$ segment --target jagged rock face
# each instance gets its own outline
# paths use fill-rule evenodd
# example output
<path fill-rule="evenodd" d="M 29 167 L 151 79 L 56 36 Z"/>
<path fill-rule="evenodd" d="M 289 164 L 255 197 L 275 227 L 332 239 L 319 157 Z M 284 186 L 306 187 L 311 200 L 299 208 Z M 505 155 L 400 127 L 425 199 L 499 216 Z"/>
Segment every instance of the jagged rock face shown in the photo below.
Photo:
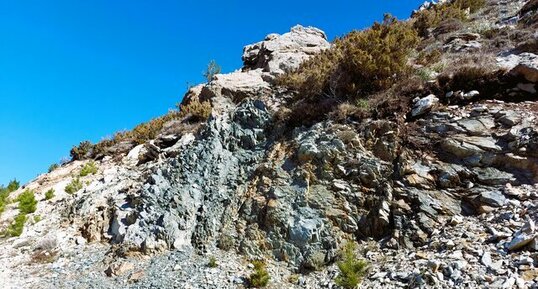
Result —
<path fill-rule="evenodd" d="M 222 223 L 230 210 L 239 205 L 244 194 L 246 181 L 254 168 L 254 164 L 264 155 L 265 137 L 264 130 L 270 122 L 270 116 L 263 103 L 256 101 L 247 101 L 235 108 L 229 104 L 228 112 L 212 118 L 197 140 L 183 146 L 182 150 L 177 156 L 150 170 L 149 175 L 143 182 L 141 189 L 128 198 L 123 198 L 124 203 L 107 209 L 115 209 L 109 231 L 114 242 L 122 244 L 126 250 L 140 250 L 148 252 L 159 250 L 192 246 L 201 249 L 215 239 Z"/>
<path fill-rule="evenodd" d="M 203 284 L 210 288 L 221 282 L 224 288 L 241 286 L 243 259 L 262 258 L 281 270 L 315 269 L 326 263 L 331 269 L 302 276 L 306 288 L 333 287 L 336 251 L 347 240 L 357 240 L 369 251 L 366 255 L 374 269 L 365 282 L 365 288 L 400 287 L 422 284 L 450 288 L 459 286 L 478 287 L 488 282 L 494 286 L 508 288 L 523 278 L 531 280 L 538 276 L 537 261 L 538 239 L 534 221 L 538 216 L 538 125 L 536 96 L 536 54 L 511 52 L 498 55 L 498 64 L 517 76 L 520 83 L 507 93 L 527 92 L 527 102 L 488 100 L 480 87 L 438 95 L 423 93 L 397 119 L 368 119 L 342 124 L 326 121 L 298 128 L 282 137 L 273 126 L 275 112 L 291 98 L 272 84 L 274 77 L 297 67 L 301 61 L 329 47 L 323 31 L 299 26 L 282 35 L 269 35 L 264 41 L 244 47 L 244 69 L 228 74 L 217 74 L 210 82 L 190 89 L 182 103 L 195 100 L 212 102 L 212 115 L 206 123 L 188 125 L 178 120 L 166 123 L 158 138 L 137 146 L 128 143 L 117 145 L 115 158 L 99 160 L 99 174 L 83 178 L 84 188 L 72 196 L 64 192 L 65 185 L 78 173 L 82 163 L 71 163 L 29 185 L 39 195 L 51 187 L 58 193 L 50 203 L 40 200 L 38 214 L 54 216 L 47 221 L 58 227 L 43 237 L 48 228 L 42 221 L 32 225 L 34 230 L 12 243 L 7 251 L 0 250 L 0 265 L 9 264 L 16 250 L 42 249 L 44 240 L 51 243 L 49 252 L 67 248 L 72 253 L 84 249 L 86 255 L 100 271 L 113 277 L 98 282 L 142 282 L 130 285 L 136 289 Z M 455 33 L 439 46 L 455 53 L 480 49 L 485 39 L 470 33 Z M 93 285 L 96 274 L 92 272 L 83 284 L 77 276 L 65 284 L 62 274 L 51 286 L 85 288 Z M 206 270 L 207 257 L 203 252 L 232 261 L 228 269 Z M 137 271 L 142 258 L 130 262 L 114 259 L 119 256 L 139 255 L 139 251 L 151 256 L 146 272 Z M 70 258 L 67 266 L 77 274 L 84 265 Z M 14 210 L 0 218 L 0 227 L 12 218 Z M 113 260 L 102 257 L 110 248 L 114 249 Z M 218 281 L 208 285 L 203 282 L 213 278 Z M 374 240 L 375 246 L 366 245 L 367 240 Z M 32 245 L 34 235 L 41 240 Z M 0 269 L 0 279 L 7 275 Z M 63 216 L 56 215 L 68 207 Z M 288 280 L 281 275 L 275 280 Z"/>
<path fill-rule="evenodd" d="M 282 35 L 274 34 L 269 34 L 263 41 L 253 44 L 244 47 L 242 57 L 244 64 L 243 70 L 250 70 L 261 69 L 266 72 L 276 75 L 298 68 L 301 63 L 308 58 L 330 47 L 330 45 L 324 32 L 314 27 L 305 27 L 298 25 L 291 29 L 291 31 Z"/>

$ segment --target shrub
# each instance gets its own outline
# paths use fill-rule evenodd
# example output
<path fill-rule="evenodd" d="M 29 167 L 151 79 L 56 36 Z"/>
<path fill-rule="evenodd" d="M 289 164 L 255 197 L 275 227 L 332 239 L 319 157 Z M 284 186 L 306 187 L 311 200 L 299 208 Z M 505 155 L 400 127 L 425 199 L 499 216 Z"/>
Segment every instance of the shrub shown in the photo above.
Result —
<path fill-rule="evenodd" d="M 211 268 L 216 268 L 218 265 L 215 257 L 213 256 L 212 255 L 209 259 L 207 266 Z"/>
<path fill-rule="evenodd" d="M 82 177 L 92 174 L 96 174 L 98 170 L 95 164 L 95 162 L 91 161 L 90 161 L 83 166 L 79 174 L 81 178 Z"/>
<path fill-rule="evenodd" d="M 117 133 L 114 137 L 111 144 L 118 143 L 125 140 L 129 140 L 133 141 L 137 144 L 142 144 L 152 139 L 155 139 L 162 129 L 165 123 L 180 117 L 180 113 L 176 111 L 171 111 L 165 115 L 160 117 L 155 118 L 147 122 L 138 125 L 131 131 Z M 110 141 L 107 142 L 110 143 Z"/>
<path fill-rule="evenodd" d="M 73 179 L 65 188 L 65 192 L 69 194 L 73 194 L 80 190 L 83 186 L 81 181 L 80 181 L 79 177 L 75 177 L 77 178 L 73 178 Z"/>
<path fill-rule="evenodd" d="M 20 184 L 15 178 L 14 180 L 10 181 L 6 189 L 10 192 L 16 191 L 20 186 Z"/>
<path fill-rule="evenodd" d="M 5 189 L 3 186 L 0 186 L 0 215 L 5 209 L 6 204 L 9 202 L 9 197 L 10 193 L 18 189 L 19 187 L 19 182 L 15 180 L 12 180 Z"/>
<path fill-rule="evenodd" d="M 71 149 L 70 154 L 72 160 L 83 160 L 89 158 L 92 150 L 93 146 L 89 141 L 83 141 L 77 146 L 75 146 Z"/>
<path fill-rule="evenodd" d="M 19 202 L 18 207 L 20 214 L 29 214 L 35 212 L 37 207 L 37 200 L 35 199 L 35 195 L 33 191 L 31 190 L 26 190 L 16 198 L 15 201 Z"/>
<path fill-rule="evenodd" d="M 278 83 L 298 92 L 301 97 L 310 98 L 329 97 L 342 97 L 352 99 L 365 96 L 388 87 L 400 76 L 408 71 L 407 60 L 408 54 L 419 44 L 419 38 L 416 32 L 407 23 L 399 21 L 390 15 L 386 15 L 382 23 L 375 23 L 371 28 L 361 31 L 354 31 L 335 41 L 333 46 L 329 49 L 303 63 L 296 71 L 286 74 L 278 79 Z"/>
<path fill-rule="evenodd" d="M 297 274 L 291 274 L 288 278 L 288 282 L 292 284 L 297 284 L 299 280 L 300 276 Z"/>
<path fill-rule="evenodd" d="M 341 260 L 337 264 L 340 271 L 340 274 L 336 277 L 335 282 L 338 285 L 348 289 L 356 288 L 366 274 L 368 269 L 368 265 L 366 261 L 362 260 L 358 260 L 355 255 L 356 246 L 355 243 L 348 242 L 344 247 L 341 253 Z"/>
<path fill-rule="evenodd" d="M 185 104 L 180 105 L 179 109 L 181 110 L 179 114 L 181 118 L 189 117 L 190 120 L 196 122 L 203 121 L 207 120 L 213 110 L 209 101 L 205 101 L 201 102 L 197 99 L 193 99 L 185 105 Z"/>
<path fill-rule="evenodd" d="M 50 189 L 47 191 L 46 191 L 45 195 L 45 199 L 48 200 L 52 199 L 53 198 L 55 194 L 53 193 L 55 193 L 54 189 L 50 188 L 52 189 Z"/>
<path fill-rule="evenodd" d="M 13 236 L 17 237 L 21 235 L 23 231 L 25 222 L 26 222 L 27 218 L 25 214 L 20 214 L 15 217 L 14 221 L 7 229 L 7 235 L 9 236 Z"/>
<path fill-rule="evenodd" d="M 454 6 L 462 10 L 467 9 L 472 13 L 473 13 L 485 6 L 486 2 L 485 0 L 456 0 L 451 4 Z"/>
<path fill-rule="evenodd" d="M 48 173 L 50 173 L 60 167 L 59 166 L 59 165 L 55 163 L 53 164 L 51 164 L 48 169 Z"/>
<path fill-rule="evenodd" d="M 433 50 L 421 51 L 418 55 L 415 63 L 426 66 L 439 62 L 441 59 L 442 53 L 440 49 L 431 49 Z"/>
<path fill-rule="evenodd" d="M 463 66 L 459 68 L 454 72 L 450 74 L 444 73 L 438 76 L 438 81 L 442 89 L 446 91 L 469 90 L 475 89 L 479 88 L 483 86 L 483 80 L 489 73 L 485 67 L 471 65 L 473 66 Z"/>
<path fill-rule="evenodd" d="M 207 82 L 210 82 L 216 74 L 222 73 L 221 72 L 221 67 L 217 64 L 215 60 L 211 60 L 208 64 L 205 72 L 203 72 L 203 76 L 206 78 Z"/>
<path fill-rule="evenodd" d="M 52 251 L 40 249 L 34 252 L 31 256 L 31 260 L 35 263 L 42 263 L 40 264 L 50 263 L 54 262 L 58 254 L 58 251 L 54 250 Z"/>
<path fill-rule="evenodd" d="M 228 251 L 234 247 L 234 237 L 229 234 L 225 233 L 221 233 L 217 242 L 217 247 L 225 251 Z"/>
<path fill-rule="evenodd" d="M 34 223 L 40 222 L 42 218 L 41 217 L 40 215 L 35 215 L 33 219 L 34 221 Z"/>
<path fill-rule="evenodd" d="M 310 256 L 308 261 L 309 261 L 308 267 L 316 271 L 318 271 L 322 270 L 325 266 L 325 255 L 323 252 L 319 251 L 317 251 Z"/>
<path fill-rule="evenodd" d="M 433 8 L 423 10 L 414 15 L 414 20 L 413 27 L 416 29 L 420 36 L 427 36 L 430 28 L 435 28 L 443 21 L 451 19 L 463 20 L 467 20 L 467 13 L 463 10 L 456 6 L 450 3 L 440 4 L 433 6 Z"/>
<path fill-rule="evenodd" d="M 268 283 L 270 279 L 270 276 L 266 269 L 266 264 L 262 261 L 253 261 L 252 263 L 254 266 L 254 271 L 249 277 L 249 285 L 252 287 L 265 287 Z"/>

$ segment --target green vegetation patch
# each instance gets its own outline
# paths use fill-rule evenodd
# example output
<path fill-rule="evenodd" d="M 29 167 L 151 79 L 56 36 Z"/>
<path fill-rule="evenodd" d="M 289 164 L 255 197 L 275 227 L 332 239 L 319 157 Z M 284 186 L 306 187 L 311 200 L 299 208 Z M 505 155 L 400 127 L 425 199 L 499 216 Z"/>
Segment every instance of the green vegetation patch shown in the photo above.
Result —
<path fill-rule="evenodd" d="M 75 177 L 65 188 L 65 192 L 69 194 L 73 194 L 82 189 L 83 185 L 79 177 Z"/>
<path fill-rule="evenodd" d="M 49 190 L 45 192 L 45 199 L 48 200 L 52 199 L 55 195 L 55 190 L 51 188 L 50 190 L 49 188 Z"/>
<path fill-rule="evenodd" d="M 270 276 L 266 268 L 266 264 L 262 261 L 257 260 L 252 262 L 254 266 L 254 271 L 249 277 L 249 285 L 256 288 L 268 286 L 266 285 L 269 283 L 270 277 Z"/>
<path fill-rule="evenodd" d="M 335 279 L 335 283 L 340 286 L 347 289 L 351 289 L 356 288 L 358 284 L 362 281 L 368 270 L 368 264 L 366 261 L 357 259 L 355 253 L 356 249 L 356 245 L 352 242 L 348 242 L 344 247 L 341 253 L 341 260 L 337 263 L 340 273 Z"/>
<path fill-rule="evenodd" d="M 90 161 L 83 166 L 79 174 L 81 176 L 79 177 L 83 177 L 92 174 L 96 174 L 98 171 L 98 169 L 94 161 Z"/>
<path fill-rule="evenodd" d="M 35 193 L 31 190 L 26 190 L 16 198 L 15 201 L 19 203 L 18 207 L 20 214 L 29 214 L 35 212 L 37 208 L 37 201 L 35 198 Z"/>
<path fill-rule="evenodd" d="M 348 99 L 364 98 L 371 94 L 389 87 L 401 76 L 411 69 L 407 64 L 408 57 L 411 51 L 415 49 L 419 43 L 420 38 L 412 26 L 389 15 L 385 15 L 383 22 L 374 24 L 371 28 L 360 31 L 353 31 L 341 38 L 335 40 L 332 47 L 306 61 L 295 71 L 285 74 L 278 79 L 277 83 L 297 92 L 301 98 L 316 99 L 338 97 Z"/>

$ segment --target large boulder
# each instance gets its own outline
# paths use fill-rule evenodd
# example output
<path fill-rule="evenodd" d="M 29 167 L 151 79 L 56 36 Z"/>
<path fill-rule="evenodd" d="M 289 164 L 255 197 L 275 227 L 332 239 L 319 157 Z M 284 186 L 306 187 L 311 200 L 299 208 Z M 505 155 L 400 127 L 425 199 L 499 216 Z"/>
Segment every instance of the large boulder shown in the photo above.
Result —
<path fill-rule="evenodd" d="M 508 70 L 511 74 L 519 76 L 523 76 L 527 81 L 534 82 L 538 82 L 538 55 L 531 53 L 526 52 L 519 54 L 511 54 L 499 57 L 497 60 L 500 66 Z"/>
<path fill-rule="evenodd" d="M 301 63 L 312 55 L 319 53 L 323 50 L 329 48 L 330 45 L 324 32 L 314 27 L 305 27 L 298 25 L 290 29 L 291 31 L 282 35 L 276 34 L 269 34 L 264 41 L 249 45 L 244 47 L 242 57 L 244 64 L 243 70 L 251 70 L 260 69 L 273 75 L 281 74 L 297 68 Z"/>
<path fill-rule="evenodd" d="M 230 99 L 235 102 L 239 102 L 243 99 L 251 97 L 259 98 L 264 95 L 269 95 L 271 91 L 271 86 L 262 77 L 262 72 L 258 70 L 250 71 L 243 72 L 237 71 L 227 74 L 219 74 L 215 76 L 212 81 L 202 88 L 198 98 L 201 100 L 207 100 L 216 97 L 225 97 Z"/>

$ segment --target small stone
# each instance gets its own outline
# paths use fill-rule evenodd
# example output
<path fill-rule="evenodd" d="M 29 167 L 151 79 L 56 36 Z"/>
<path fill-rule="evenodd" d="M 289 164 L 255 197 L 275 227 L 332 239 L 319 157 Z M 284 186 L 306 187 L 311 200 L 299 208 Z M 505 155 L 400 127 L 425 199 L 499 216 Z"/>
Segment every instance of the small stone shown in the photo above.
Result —
<path fill-rule="evenodd" d="M 461 224 L 463 221 L 463 217 L 459 215 L 457 215 L 452 217 L 451 217 L 450 221 L 450 225 L 455 226 Z"/>
<path fill-rule="evenodd" d="M 137 282 L 141 280 L 144 276 L 145 275 L 143 270 L 139 270 L 131 274 L 128 280 L 130 282 Z"/>
<path fill-rule="evenodd" d="M 481 258 L 481 262 L 484 266 L 489 267 L 491 267 L 492 263 L 491 254 L 489 252 L 485 252 L 482 256 Z"/>
<path fill-rule="evenodd" d="M 112 276 L 120 276 L 124 274 L 129 271 L 133 270 L 134 269 L 134 265 L 132 263 L 128 262 L 117 262 L 119 263 L 115 263 L 111 264 L 105 272 L 109 277 Z"/>
<path fill-rule="evenodd" d="M 535 238 L 536 237 L 534 221 L 533 222 L 530 218 L 521 229 L 515 233 L 512 239 L 507 245 L 508 250 L 512 251 L 515 250 L 519 249 L 531 243 Z"/>
<path fill-rule="evenodd" d="M 427 267 L 434 273 L 438 271 L 441 265 L 441 263 L 437 260 L 430 260 L 429 262 L 428 260 Z"/>

